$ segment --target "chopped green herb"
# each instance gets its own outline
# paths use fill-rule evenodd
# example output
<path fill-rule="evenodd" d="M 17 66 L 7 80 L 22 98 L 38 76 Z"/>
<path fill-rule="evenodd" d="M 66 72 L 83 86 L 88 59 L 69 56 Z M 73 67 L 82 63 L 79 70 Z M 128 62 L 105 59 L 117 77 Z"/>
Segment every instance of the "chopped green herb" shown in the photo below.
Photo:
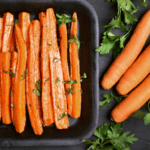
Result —
<path fill-rule="evenodd" d="M 66 24 L 72 22 L 76 22 L 76 19 L 74 17 L 71 19 L 69 19 L 69 16 L 65 14 L 59 15 L 60 14 L 56 14 L 56 15 L 58 19 L 57 20 L 57 24 L 59 25 Z"/>
<path fill-rule="evenodd" d="M 10 71 L 10 75 L 14 78 L 15 74 L 14 73 Z"/>
<path fill-rule="evenodd" d="M 59 120 L 60 120 L 67 115 L 67 112 L 65 112 L 61 114 L 60 115 L 58 119 Z"/>
<path fill-rule="evenodd" d="M 51 44 L 47 43 L 48 46 L 51 46 Z"/>
<path fill-rule="evenodd" d="M 13 68 L 10 68 L 10 70 L 13 70 Z"/>
<path fill-rule="evenodd" d="M 68 93 L 66 94 L 74 94 L 75 92 L 71 89 L 73 88 L 67 88 L 66 92 Z"/>
<path fill-rule="evenodd" d="M 80 82 L 84 81 L 83 80 L 83 78 L 87 78 L 87 76 L 85 72 L 82 77 L 81 75 L 81 78 Z"/>
<path fill-rule="evenodd" d="M 46 84 L 46 83 L 49 79 L 50 78 L 46 79 L 44 85 Z"/>
<path fill-rule="evenodd" d="M 40 91 L 40 84 L 42 80 L 40 78 L 37 82 L 36 80 L 36 86 L 39 91 Z"/>
<path fill-rule="evenodd" d="M 67 41 L 70 43 L 74 42 L 78 45 L 78 49 L 80 49 L 80 47 L 81 43 L 79 39 L 74 36 L 76 35 L 72 35 L 70 39 Z"/>
<path fill-rule="evenodd" d="M 11 107 L 14 108 L 14 104 L 11 104 Z"/>
<path fill-rule="evenodd" d="M 68 80 L 63 83 L 68 84 L 76 84 L 78 82 L 76 80 L 72 80 L 70 81 Z"/>
<path fill-rule="evenodd" d="M 10 94 L 11 97 L 13 93 L 13 92 L 11 89 Z"/>
<path fill-rule="evenodd" d="M 54 58 L 53 62 L 58 62 L 58 59 L 56 58 Z"/>
<path fill-rule="evenodd" d="M 59 40 L 57 41 L 59 41 L 63 38 L 61 37 L 57 39 Z"/>
<path fill-rule="evenodd" d="M 18 24 L 18 20 L 16 18 L 15 21 L 13 24 L 13 26 L 16 24 Z"/>
<path fill-rule="evenodd" d="M 36 89 L 32 90 L 33 92 L 39 96 L 40 96 L 40 91 L 38 90 L 34 90 Z"/>
<path fill-rule="evenodd" d="M 123 128 L 122 129 L 123 123 L 117 123 L 119 124 L 113 123 L 105 123 L 104 125 L 99 127 L 95 130 L 94 134 L 97 138 L 97 140 L 96 141 L 86 140 L 82 140 L 82 142 L 86 142 L 86 144 L 92 145 L 87 149 L 89 150 L 93 149 L 94 150 L 131 150 L 129 146 L 138 140 L 138 138 L 136 138 L 134 134 L 130 135 L 130 131 L 128 131 L 122 132 Z"/>
<path fill-rule="evenodd" d="M 59 106 L 61 105 L 58 105 L 58 108 L 61 108 L 63 108 Z"/>
<path fill-rule="evenodd" d="M 24 75 L 21 75 L 21 80 L 20 81 L 25 79 L 26 78 L 27 70 L 27 68 L 24 72 Z"/>
<path fill-rule="evenodd" d="M 60 79 L 58 78 L 57 77 L 56 84 L 60 82 Z"/>
<path fill-rule="evenodd" d="M 9 74 L 9 71 L 5 71 L 4 67 L 3 70 L 3 72 L 7 74 Z"/>
<path fill-rule="evenodd" d="M 147 7 L 148 5 L 148 0 L 139 0 L 139 2 L 142 6 Z"/>

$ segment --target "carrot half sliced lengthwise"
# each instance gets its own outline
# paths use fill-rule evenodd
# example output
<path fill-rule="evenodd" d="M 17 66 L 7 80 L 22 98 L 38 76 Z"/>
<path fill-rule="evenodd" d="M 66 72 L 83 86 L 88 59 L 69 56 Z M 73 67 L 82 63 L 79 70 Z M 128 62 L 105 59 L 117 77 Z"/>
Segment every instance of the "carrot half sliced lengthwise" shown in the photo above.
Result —
<path fill-rule="evenodd" d="M 112 110 L 111 115 L 113 120 L 118 123 L 122 122 L 132 115 L 132 114 L 143 106 L 150 98 L 150 75 L 148 76 L 147 76 L 145 80 L 135 89 L 122 101 Z"/>
<path fill-rule="evenodd" d="M 14 85 L 15 77 L 14 79 L 16 72 L 17 63 L 18 53 L 14 51 L 12 52 L 11 61 L 11 67 L 10 71 L 12 72 L 11 81 L 11 90 L 10 94 L 11 98 L 11 114 L 12 122 L 15 122 L 13 121 L 14 119 L 13 115 L 14 113 L 13 114 L 14 108 L 14 99 L 13 101 L 14 97 Z"/>
<path fill-rule="evenodd" d="M 14 18 L 12 14 L 8 12 L 4 14 L 3 19 L 3 32 L 2 47 L 2 52 L 10 52 L 10 46 L 13 30 L 13 24 Z"/>
<path fill-rule="evenodd" d="M 59 129 L 65 129 L 69 127 L 69 123 L 67 113 L 67 101 L 66 101 L 64 85 L 63 80 L 63 75 L 61 63 L 59 51 L 57 40 L 56 25 L 56 18 L 54 12 L 52 8 L 50 8 L 46 10 L 47 22 L 48 29 L 47 31 L 48 41 L 47 41 L 50 60 L 50 64 L 51 80 L 52 98 L 53 102 L 54 114 L 56 127 Z"/>
<path fill-rule="evenodd" d="M 44 126 L 47 126 L 53 123 L 54 123 L 54 114 L 52 101 L 51 92 L 50 81 L 51 83 L 50 72 L 50 63 L 48 50 L 47 46 L 47 23 L 46 14 L 43 12 L 42 11 L 39 15 L 40 20 L 41 24 L 42 35 L 41 36 L 41 66 L 42 82 L 42 93 L 41 97 L 42 105 Z"/>
<path fill-rule="evenodd" d="M 1 96 L 2 92 L 1 90 L 2 86 L 1 88 L 1 83 L 2 69 L 2 53 L 1 55 L 2 49 L 2 44 L 3 30 L 3 18 L 0 18 L 0 121 L 1 119 L 1 106 L 2 94 Z"/>
<path fill-rule="evenodd" d="M 16 70 L 14 86 L 14 118 L 15 128 L 17 132 L 22 133 L 24 131 L 25 127 L 26 118 L 25 103 L 25 86 L 26 68 L 26 44 L 23 38 L 23 36 L 19 27 L 16 23 L 15 25 L 15 36 L 16 44 L 18 52 L 17 70 Z"/>
<path fill-rule="evenodd" d="M 127 70 L 132 64 L 136 59 L 140 53 L 150 33 L 150 11 L 149 9 L 142 18 L 135 29 L 132 36 L 129 41 L 125 47 L 123 51 L 114 61 L 105 74 L 101 82 L 102 87 L 107 90 L 109 89 L 117 83 L 121 77 Z"/>
<path fill-rule="evenodd" d="M 64 81 L 70 81 L 70 78 L 68 64 L 67 49 L 67 43 L 68 45 L 67 36 L 67 29 L 66 24 L 61 24 L 63 25 L 59 25 L 59 34 L 61 39 L 60 40 L 60 46 L 61 58 L 62 66 Z M 71 92 L 69 95 L 66 91 L 66 96 L 68 109 L 68 113 L 71 117 L 72 115 L 72 96 Z M 65 89 L 67 92 L 67 89 L 71 89 L 71 84 L 65 84 Z"/>
<path fill-rule="evenodd" d="M 30 14 L 26 12 L 21 12 L 18 17 L 18 20 L 19 26 L 22 32 L 23 36 L 24 39 L 26 44 L 27 44 L 27 49 L 29 45 L 28 38 L 28 33 L 30 22 Z"/>
<path fill-rule="evenodd" d="M 2 58 L 2 69 L 3 67 L 2 75 L 2 79 L 1 84 L 2 82 L 1 86 L 2 84 L 2 122 L 5 124 L 10 124 L 12 122 L 11 119 L 11 112 L 10 107 L 11 103 L 10 100 L 10 96 L 11 78 L 9 73 L 10 69 L 10 65 L 11 53 L 9 52 L 5 52 L 1 54 Z"/>
<path fill-rule="evenodd" d="M 43 133 L 42 120 L 42 111 L 41 113 L 42 107 L 41 109 L 40 95 L 36 95 L 41 92 L 39 91 L 36 93 L 34 92 L 40 89 L 37 88 L 36 84 L 38 80 L 39 82 L 40 77 L 39 58 L 39 54 L 40 46 L 39 48 L 40 40 L 40 22 L 36 20 L 34 20 L 29 26 L 29 33 L 30 49 L 28 49 L 28 62 L 27 66 L 28 72 L 28 85 L 27 83 L 28 89 L 28 93 L 27 91 L 28 97 L 27 102 L 29 115 L 31 124 L 35 134 L 40 135 Z M 40 87 L 40 82 L 38 83 L 39 87 Z"/>
<path fill-rule="evenodd" d="M 10 50 L 11 52 L 16 51 L 16 48 L 15 35 L 13 31 L 12 35 L 10 47 Z"/>
<path fill-rule="evenodd" d="M 78 82 L 75 84 L 73 84 L 74 89 L 73 87 L 74 94 L 72 96 L 73 106 L 72 113 L 72 117 L 75 118 L 79 118 L 81 114 L 81 91 L 80 74 L 80 66 L 78 54 L 78 47 L 77 43 L 73 42 L 69 44 L 70 53 L 71 75 L 71 80 L 75 80 Z M 71 25 L 71 27 L 70 36 L 74 35 L 77 39 L 78 29 L 78 25 L 77 14 L 75 13 L 74 12 L 73 16 L 76 20 L 76 22 L 72 22 Z"/>

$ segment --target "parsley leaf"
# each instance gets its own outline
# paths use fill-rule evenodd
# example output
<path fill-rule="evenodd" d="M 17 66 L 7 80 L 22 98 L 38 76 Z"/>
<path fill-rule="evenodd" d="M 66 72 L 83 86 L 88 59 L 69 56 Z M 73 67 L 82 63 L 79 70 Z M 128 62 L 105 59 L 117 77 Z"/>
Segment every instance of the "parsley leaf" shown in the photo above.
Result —
<path fill-rule="evenodd" d="M 63 112 L 65 113 L 60 114 L 58 120 L 60 120 L 67 115 L 67 112 Z"/>
<path fill-rule="evenodd" d="M 87 78 L 87 74 L 85 72 L 82 77 L 81 75 L 81 79 L 80 82 L 84 81 L 82 80 L 86 78 Z"/>
<path fill-rule="evenodd" d="M 58 77 L 55 83 L 56 83 L 56 84 L 60 82 L 60 79 Z"/>
<path fill-rule="evenodd" d="M 78 82 L 75 80 L 69 80 L 71 81 L 68 80 L 63 83 L 68 84 L 76 84 Z"/>
<path fill-rule="evenodd" d="M 3 72 L 7 74 L 10 74 L 14 79 L 15 74 L 13 72 L 9 71 L 5 71 L 5 69 L 3 67 Z M 12 68 L 9 69 L 12 70 Z"/>
<path fill-rule="evenodd" d="M 40 84 L 42 80 L 40 78 L 37 82 L 36 80 L 36 85 L 37 89 L 33 89 L 32 92 L 33 92 L 39 96 L 41 95 L 41 93 Z"/>
<path fill-rule="evenodd" d="M 42 80 L 40 78 L 37 82 L 36 80 L 36 85 L 38 90 L 40 90 L 40 84 Z"/>
<path fill-rule="evenodd" d="M 38 95 L 39 97 L 40 95 L 40 91 L 38 90 L 34 90 L 36 89 L 32 90 L 32 92 Z"/>
<path fill-rule="evenodd" d="M 24 75 L 21 75 L 21 80 L 20 81 L 26 78 L 27 70 L 27 68 L 24 72 Z"/>
<path fill-rule="evenodd" d="M 73 88 L 67 88 L 66 92 L 68 93 L 66 94 L 74 94 L 75 92 L 71 89 Z"/>
<path fill-rule="evenodd" d="M 102 107 L 106 107 L 107 105 L 107 103 L 108 105 L 110 101 L 113 100 L 114 97 L 115 99 L 118 104 L 121 100 L 122 101 L 123 98 L 128 96 L 126 95 L 122 96 L 118 96 L 118 97 L 113 95 L 113 94 L 111 91 L 110 94 L 105 94 L 102 96 L 106 99 L 102 101 L 99 101 L 99 106 Z"/>
<path fill-rule="evenodd" d="M 14 108 L 14 104 L 11 104 L 11 107 Z"/>
<path fill-rule="evenodd" d="M 118 123 L 120 124 L 114 123 L 105 123 L 104 125 L 99 127 L 95 130 L 94 134 L 98 139 L 96 141 L 86 140 L 82 140 L 82 142 L 87 142 L 85 143 L 92 145 L 87 149 L 89 150 L 93 149 L 94 150 L 112 150 L 116 149 L 119 150 L 130 150 L 130 144 L 132 144 L 136 141 L 138 140 L 135 136 L 134 134 L 130 135 L 130 131 L 122 132 L 123 128 L 122 129 L 123 123 Z"/>
<path fill-rule="evenodd" d="M 71 19 L 69 19 L 69 16 L 65 14 L 59 15 L 60 14 L 56 14 L 57 19 L 58 17 L 57 22 L 58 25 L 66 24 L 72 22 L 76 22 L 76 19 L 74 17 Z"/>
<path fill-rule="evenodd" d="M 48 77 L 45 81 L 44 86 L 48 80 L 49 82 L 49 78 Z"/>
<path fill-rule="evenodd" d="M 74 42 L 78 45 L 78 49 L 80 49 L 80 47 L 81 43 L 79 39 L 74 36 L 76 35 L 72 35 L 70 39 L 67 41 L 70 43 Z"/>
<path fill-rule="evenodd" d="M 139 2 L 142 6 L 147 7 L 148 5 L 148 0 L 139 0 Z"/>

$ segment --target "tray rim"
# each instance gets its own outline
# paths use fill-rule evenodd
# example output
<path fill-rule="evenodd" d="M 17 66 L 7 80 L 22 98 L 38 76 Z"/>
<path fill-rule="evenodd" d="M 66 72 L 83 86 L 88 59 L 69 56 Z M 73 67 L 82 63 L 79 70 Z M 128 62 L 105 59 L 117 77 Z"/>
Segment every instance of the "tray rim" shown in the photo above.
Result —
<path fill-rule="evenodd" d="M 21 140 L 15 140 L 15 139 L 8 142 L 8 140 L 7 139 L 2 141 L 1 144 L 2 147 L 9 146 L 9 147 L 12 146 L 64 146 L 75 145 L 80 144 L 83 139 L 89 139 L 95 130 L 98 124 L 99 104 L 98 106 L 99 98 L 99 65 L 98 67 L 99 59 L 99 55 L 94 49 L 92 52 L 92 60 L 93 66 L 91 67 L 95 69 L 96 70 L 92 70 L 92 83 L 95 83 L 93 84 L 92 85 L 92 94 L 94 94 L 92 99 L 93 101 L 92 106 L 94 109 L 93 108 L 94 120 L 93 118 L 94 122 L 90 127 L 89 131 L 85 133 L 80 135 L 80 137 L 69 139 L 70 140 L 63 138 L 60 143 L 60 139 L 56 140 L 57 139 L 51 140 L 53 144 L 49 144 L 49 139 L 43 141 L 42 138 L 40 141 L 39 139 L 35 140 L 24 140 L 24 142 Z M 91 4 L 85 0 L 74 0 L 76 3 L 80 3 L 80 5 L 87 8 L 90 12 L 93 17 L 93 20 L 92 24 L 93 28 L 92 33 L 94 33 L 93 38 L 94 40 L 93 45 L 95 46 L 93 49 L 98 47 L 99 45 L 99 25 L 98 18 L 97 14 L 95 10 Z M 7 0 L 7 2 L 29 2 L 27 1 L 34 2 L 48 2 L 52 1 L 57 2 L 72 2 L 72 0 L 17 0 L 11 1 L 13 0 Z M 96 78 L 93 78 L 94 77 Z"/>

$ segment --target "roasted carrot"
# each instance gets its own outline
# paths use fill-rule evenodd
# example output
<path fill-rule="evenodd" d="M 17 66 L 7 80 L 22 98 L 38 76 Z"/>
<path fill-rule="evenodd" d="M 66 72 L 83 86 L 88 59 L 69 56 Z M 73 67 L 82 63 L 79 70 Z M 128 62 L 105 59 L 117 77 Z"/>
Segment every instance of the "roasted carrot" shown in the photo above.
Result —
<path fill-rule="evenodd" d="M 11 83 L 10 85 L 11 78 L 9 73 L 10 69 L 10 65 L 11 53 L 9 52 L 5 52 L 3 53 L 2 54 L 2 69 L 3 67 L 2 75 L 1 86 L 2 84 L 1 88 L 2 86 L 2 122 L 5 124 L 10 124 L 12 122 L 11 117 L 11 112 L 10 107 L 11 103 L 10 98 L 10 91 Z"/>
<path fill-rule="evenodd" d="M 11 52 L 16 51 L 16 45 L 14 32 L 13 31 L 12 35 L 10 47 L 10 50 Z"/>
<path fill-rule="evenodd" d="M 2 44 L 3 32 L 3 18 L 0 18 L 0 52 L 2 52 Z"/>
<path fill-rule="evenodd" d="M 139 57 L 129 68 L 125 73 L 121 79 L 120 80 L 116 88 L 118 93 L 121 95 L 125 95 L 127 94 L 141 82 L 143 81 L 145 77 L 149 74 L 150 70 L 150 61 L 149 57 L 150 53 L 150 44 L 147 48 Z"/>
<path fill-rule="evenodd" d="M 11 48 L 10 47 L 11 40 L 13 31 L 13 24 L 14 18 L 12 14 L 8 12 L 4 14 L 3 19 L 3 30 L 2 45 L 2 52 L 10 52 Z"/>
<path fill-rule="evenodd" d="M 17 62 L 18 53 L 14 51 L 12 51 L 11 62 L 11 67 L 10 71 L 12 72 L 11 81 L 11 89 L 10 93 L 11 97 L 11 117 L 13 124 L 14 122 L 13 112 L 14 110 L 14 105 L 13 100 L 14 102 L 13 98 L 14 100 L 14 86 L 15 76 L 16 72 Z"/>
<path fill-rule="evenodd" d="M 63 25 L 59 25 L 59 29 L 60 41 L 60 46 L 61 58 L 62 66 L 64 81 L 70 81 L 70 78 L 68 64 L 67 49 L 67 29 L 66 24 L 61 24 Z M 70 92 L 69 95 L 66 91 L 66 96 L 68 109 L 68 113 L 71 117 L 72 115 L 72 95 Z M 67 89 L 71 89 L 71 84 L 65 84 L 65 89 L 67 92 Z"/>
<path fill-rule="evenodd" d="M 47 23 L 46 14 L 43 12 L 42 11 L 39 15 L 40 20 L 41 24 L 42 31 L 41 42 L 41 66 L 42 82 L 42 94 L 41 98 L 42 104 L 43 116 L 44 126 L 47 126 L 53 123 L 54 123 L 54 115 L 53 108 L 50 85 L 51 80 L 50 75 L 50 63 L 48 50 L 47 45 Z"/>
<path fill-rule="evenodd" d="M 69 124 L 67 113 L 67 101 L 66 101 L 64 85 L 63 80 L 63 73 L 61 65 L 61 61 L 59 51 L 57 40 L 56 25 L 56 18 L 54 12 L 52 8 L 46 9 L 47 23 L 48 28 L 47 33 L 48 38 L 47 42 L 48 52 L 49 50 L 50 64 L 51 82 L 52 98 L 53 102 L 54 114 L 56 127 L 59 129 L 64 129 L 68 128 Z"/>
<path fill-rule="evenodd" d="M 28 63 L 27 67 L 28 71 L 28 85 L 27 83 L 28 89 L 28 97 L 27 102 L 29 115 L 31 124 L 35 134 L 40 135 L 43 133 L 42 120 L 42 111 L 41 113 L 42 107 L 41 109 L 40 94 L 40 68 L 39 64 L 40 60 L 39 61 L 40 43 L 40 22 L 36 20 L 34 20 L 29 26 L 29 38 L 30 46 L 29 44 L 30 49 L 28 51 Z M 37 84 L 38 82 L 38 86 L 37 88 Z"/>
<path fill-rule="evenodd" d="M 140 53 L 150 33 L 150 9 L 143 17 L 137 26 L 132 36 L 129 41 L 125 47 L 123 51 L 115 60 L 109 68 L 105 74 L 101 82 L 102 87 L 105 89 L 110 89 L 113 85 L 117 83 L 121 77 L 127 70 L 132 64 L 138 56 Z"/>
<path fill-rule="evenodd" d="M 73 88 L 74 94 L 72 96 L 73 105 L 72 108 L 72 117 L 75 118 L 79 118 L 81 114 L 81 91 L 80 74 L 80 67 L 78 53 L 78 47 L 77 43 L 73 42 L 69 44 L 70 57 L 71 71 L 71 80 L 75 80 L 78 82 L 75 84 L 73 84 Z M 76 22 L 71 22 L 71 25 L 70 38 L 73 34 L 77 39 L 78 29 L 78 25 L 77 14 L 75 13 L 74 12 L 73 16 L 76 20 Z"/>
<path fill-rule="evenodd" d="M 23 35 L 23 37 L 27 46 L 28 49 L 29 47 L 28 37 L 28 33 L 30 22 L 30 14 L 26 12 L 21 12 L 18 17 L 18 20 L 19 26 Z"/>
<path fill-rule="evenodd" d="M 3 18 L 0 18 L 0 121 L 1 119 L 1 106 L 2 96 L 1 85 L 1 81 L 2 79 L 1 80 L 2 72 L 2 53 L 1 55 L 2 49 L 2 44 L 3 30 Z"/>
<path fill-rule="evenodd" d="M 26 44 L 23 38 L 22 32 L 17 24 L 15 24 L 15 36 L 16 44 L 18 52 L 18 56 L 17 67 L 15 76 L 14 89 L 14 116 L 15 128 L 17 132 L 22 133 L 24 131 L 25 127 L 26 118 L 25 105 L 25 86 L 26 68 Z"/>
<path fill-rule="evenodd" d="M 112 119 L 116 122 L 122 122 L 132 115 L 132 114 L 143 106 L 150 98 L 150 75 L 135 89 L 121 102 L 115 107 L 111 113 Z"/>

